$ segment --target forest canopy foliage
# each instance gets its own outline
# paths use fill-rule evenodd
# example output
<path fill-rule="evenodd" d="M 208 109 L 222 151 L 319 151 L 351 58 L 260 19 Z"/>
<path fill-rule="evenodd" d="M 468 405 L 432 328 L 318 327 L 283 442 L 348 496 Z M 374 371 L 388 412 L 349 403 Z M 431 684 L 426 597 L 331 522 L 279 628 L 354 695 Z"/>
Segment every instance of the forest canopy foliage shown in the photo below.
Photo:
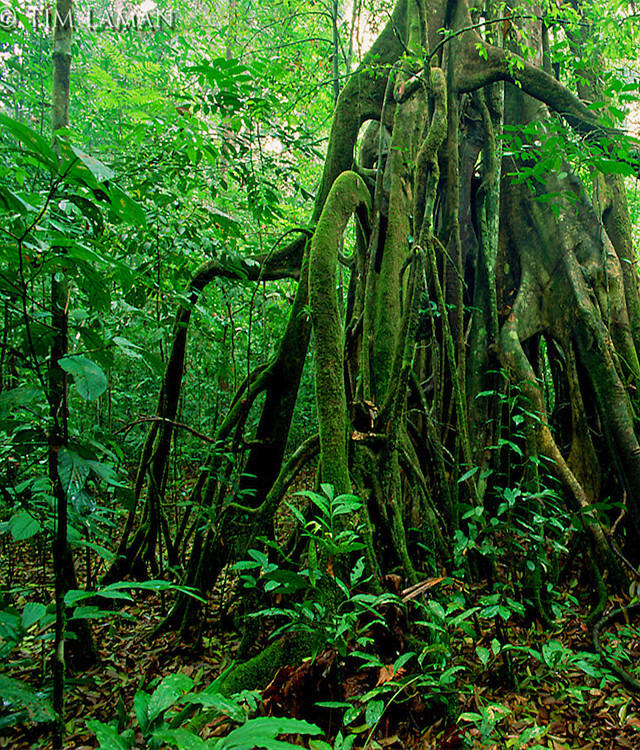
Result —
<path fill-rule="evenodd" d="M 64 743 L 69 670 L 92 669 L 102 657 L 94 636 L 145 591 L 162 603 L 146 643 L 176 632 L 180 643 L 199 648 L 233 621 L 238 637 L 225 643 L 237 662 L 205 687 L 182 671 L 136 686 L 134 730 L 123 705 L 116 722 L 101 714 L 87 723 L 102 747 L 128 748 L 142 739 L 151 747 L 280 747 L 279 735 L 305 735 L 310 748 L 378 747 L 392 721 L 465 734 L 468 746 L 488 747 L 502 718 L 464 690 L 499 663 L 502 686 L 521 688 L 526 669 L 580 671 L 586 690 L 621 680 L 626 691 L 639 689 L 638 675 L 614 660 L 602 633 L 620 614 L 603 615 L 612 597 L 634 609 L 640 561 L 640 288 L 637 263 L 640 100 L 637 18 L 632 2 L 475 4 L 466 0 L 249 3 L 74 7 L 64 0 L 45 13 L 13 0 L 0 13 L 0 402 L 3 569 L 0 621 L 4 675 L 0 731 L 51 724 L 54 748 Z M 578 655 L 558 637 L 538 647 L 514 643 L 528 628 L 558 632 L 579 615 L 593 642 Z M 24 580 L 15 561 L 38 551 L 42 585 Z M 297 683 L 320 686 L 315 701 L 293 697 Z M 53 642 L 51 669 L 34 656 L 39 642 Z M 35 666 L 26 681 L 18 681 L 18 653 Z M 540 733 L 533 724 L 514 747 L 528 747 Z M 363 678 L 350 681 L 360 658 Z"/>

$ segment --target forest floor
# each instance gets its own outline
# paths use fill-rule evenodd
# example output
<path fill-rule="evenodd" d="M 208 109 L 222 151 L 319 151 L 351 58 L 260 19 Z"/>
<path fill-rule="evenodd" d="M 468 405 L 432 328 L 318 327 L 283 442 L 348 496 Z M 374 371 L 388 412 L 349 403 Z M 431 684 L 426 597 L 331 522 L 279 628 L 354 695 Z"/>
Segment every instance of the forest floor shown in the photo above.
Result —
<path fill-rule="evenodd" d="M 435 701 L 430 701 L 415 660 L 394 668 L 394 656 L 364 665 L 355 653 L 340 657 L 335 648 L 328 648 L 314 659 L 281 670 L 259 698 L 258 710 L 262 715 L 294 716 L 318 723 L 332 742 L 338 729 L 356 734 L 354 750 L 403 749 L 427 750 L 547 748 L 551 750 L 637 750 L 640 746 L 640 695 L 623 687 L 595 656 L 590 631 L 585 622 L 589 610 L 588 583 L 573 580 L 555 594 L 568 603 L 556 631 L 544 631 L 538 622 L 526 627 L 514 617 L 503 623 L 497 617 L 480 626 L 480 638 L 452 634 L 445 666 L 449 676 L 432 678 Z M 134 594 L 135 602 L 125 604 L 120 616 L 94 622 L 93 629 L 99 649 L 99 664 L 84 672 L 70 672 L 68 679 L 66 749 L 87 750 L 99 745 L 85 723 L 92 718 L 134 728 L 134 695 L 140 687 L 150 693 L 164 676 L 178 672 L 190 677 L 201 690 L 232 663 L 240 638 L 233 619 L 237 586 L 231 575 L 209 600 L 206 624 L 196 647 L 184 646 L 172 632 L 151 640 L 149 635 L 170 607 L 170 594 Z M 51 641 L 38 639 L 35 627 L 3 664 L 3 673 L 41 690 L 48 682 Z M 602 634 L 603 645 L 630 673 L 640 666 L 640 624 L 620 620 Z M 43 573 L 34 541 L 11 544 L 12 590 L 38 588 Z M 340 727 L 340 711 L 315 707 L 316 700 L 357 700 L 356 696 L 376 695 L 382 699 L 374 725 L 361 717 L 346 727 Z M 28 721 L 0 730 L 0 748 L 51 750 L 45 725 Z M 220 715 L 203 726 L 200 736 L 204 739 L 225 735 L 234 724 Z M 397 653 L 404 630 L 414 626 L 400 615 L 390 627 L 390 634 L 374 634 L 374 638 L 392 638 Z M 456 585 L 444 579 L 437 588 L 437 600 L 444 602 Z M 266 621 L 258 647 L 267 643 L 270 621 Z M 135 747 L 147 747 L 138 728 Z M 625 604 L 620 601 L 609 601 L 609 609 Z M 585 591 L 585 602 L 580 602 L 576 592 Z M 6 700 L 0 719 L 9 713 Z M 481 591 L 465 591 L 477 599 Z M 311 747 L 298 737 L 299 745 Z M 362 702 L 363 716 L 368 707 Z"/>

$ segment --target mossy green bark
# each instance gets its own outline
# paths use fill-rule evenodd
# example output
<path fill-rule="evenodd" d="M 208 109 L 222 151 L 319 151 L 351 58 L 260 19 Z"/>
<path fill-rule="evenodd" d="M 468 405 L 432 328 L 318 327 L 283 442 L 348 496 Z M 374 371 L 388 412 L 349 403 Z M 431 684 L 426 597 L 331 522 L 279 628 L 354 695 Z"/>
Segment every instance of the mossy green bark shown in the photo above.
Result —
<path fill-rule="evenodd" d="M 427 108 L 423 91 L 419 91 L 411 100 L 397 107 L 386 172 L 388 183 L 389 198 L 388 217 L 383 247 L 371 249 L 381 254 L 381 259 L 376 270 L 378 274 L 375 297 L 368 297 L 367 301 L 375 307 L 373 313 L 364 315 L 373 322 L 373 331 L 367 332 L 372 338 L 372 355 L 371 359 L 373 392 L 376 403 L 381 407 L 387 397 L 394 360 L 398 347 L 403 345 L 399 338 L 402 315 L 401 302 L 403 294 L 403 282 L 401 271 L 410 251 L 410 240 L 412 229 L 410 218 L 414 202 L 414 182 L 415 160 L 426 122 Z"/>
<path fill-rule="evenodd" d="M 341 174 L 336 180 L 328 196 L 311 243 L 309 267 L 309 298 L 315 341 L 315 354 L 314 358 L 316 393 L 321 451 L 322 481 L 333 485 L 337 494 L 349 492 L 351 488 L 346 450 L 347 430 L 347 409 L 344 379 L 344 342 L 342 321 L 336 293 L 336 273 L 339 243 L 350 217 L 359 205 L 364 205 L 370 211 L 371 199 L 364 182 L 356 173 L 349 171 Z"/>
<path fill-rule="evenodd" d="M 230 696 L 243 690 L 260 690 L 265 688 L 281 667 L 300 663 L 304 658 L 311 657 L 323 644 L 323 637 L 317 634 L 300 631 L 288 633 L 282 638 L 266 647 L 256 656 L 232 670 L 220 686 L 220 691 L 222 695 Z"/>

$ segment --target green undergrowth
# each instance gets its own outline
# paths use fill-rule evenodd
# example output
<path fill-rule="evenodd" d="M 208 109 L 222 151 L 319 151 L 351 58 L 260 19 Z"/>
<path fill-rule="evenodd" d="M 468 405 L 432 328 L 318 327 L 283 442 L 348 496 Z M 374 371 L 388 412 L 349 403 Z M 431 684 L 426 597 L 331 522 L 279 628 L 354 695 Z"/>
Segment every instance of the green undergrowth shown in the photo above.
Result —
<path fill-rule="evenodd" d="M 594 650 L 588 619 L 594 603 L 587 594 L 589 583 L 574 576 L 570 557 L 554 585 L 548 579 L 541 590 L 550 616 L 547 623 L 538 616 L 529 576 L 514 574 L 505 551 L 522 545 L 532 560 L 550 559 L 555 549 L 548 547 L 534 558 L 535 534 L 521 524 L 521 534 L 513 533 L 515 514 L 523 495 L 506 491 L 492 514 L 469 510 L 467 532 L 456 539 L 454 573 L 425 576 L 418 584 L 404 589 L 401 577 L 394 572 L 377 579 L 368 562 L 362 535 L 362 500 L 352 495 L 336 495 L 325 485 L 320 493 L 302 493 L 304 503 L 291 506 L 304 552 L 290 557 L 276 542 L 264 540 L 233 568 L 236 597 L 246 604 L 235 625 L 246 625 L 256 638 L 250 659 L 231 661 L 238 644 L 236 633 L 217 638 L 217 664 L 228 664 L 215 678 L 214 666 L 191 673 L 188 662 L 215 640 L 207 635 L 193 652 L 186 651 L 168 668 L 137 677 L 126 672 L 127 644 L 121 635 L 111 642 L 123 651 L 119 672 L 120 696 L 116 712 L 83 708 L 75 720 L 76 745 L 114 750 L 146 748 L 279 748 L 302 744 L 312 750 L 347 750 L 358 748 L 459 746 L 469 748 L 588 748 L 588 739 L 608 748 L 608 725 L 634 745 L 640 725 L 640 700 L 619 682 L 610 660 L 635 675 L 640 653 L 640 628 L 634 618 L 619 617 L 600 634 L 602 655 Z M 22 606 L 5 606 L 0 616 L 5 675 L 0 677 L 3 700 L 0 733 L 12 747 L 47 747 L 46 729 L 53 716 L 48 682 L 38 687 L 19 680 L 28 658 L 37 659 L 52 616 L 45 606 L 22 600 Z M 96 614 L 120 622 L 146 638 L 132 611 L 142 613 L 123 584 L 104 589 L 103 595 L 124 604 L 119 621 L 91 601 L 69 598 L 81 617 Z M 82 683 L 69 680 L 69 693 L 81 697 L 100 683 L 97 672 Z M 493 583 L 473 583 L 469 570 L 491 561 Z M 171 596 L 170 587 L 158 582 L 145 585 L 149 597 Z M 20 726 L 42 727 L 41 734 L 31 731 L 29 745 L 15 741 Z M 606 710 L 612 724 L 594 722 L 593 715 Z M 148 650 L 139 646 L 139 660 L 144 664 Z M 502 519 L 508 516 L 511 531 L 509 538 Z"/>

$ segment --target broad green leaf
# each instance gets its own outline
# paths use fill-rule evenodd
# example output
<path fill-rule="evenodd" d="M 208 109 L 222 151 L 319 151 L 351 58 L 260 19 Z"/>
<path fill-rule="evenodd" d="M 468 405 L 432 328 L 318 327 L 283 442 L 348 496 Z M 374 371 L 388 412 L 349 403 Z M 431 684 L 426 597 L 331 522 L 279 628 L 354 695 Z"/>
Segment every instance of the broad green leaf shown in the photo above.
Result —
<path fill-rule="evenodd" d="M 103 213 L 96 203 L 81 195 L 69 195 L 68 200 L 79 208 L 82 213 L 90 222 L 93 229 L 94 235 L 101 235 L 104 229 Z M 80 257 L 82 253 L 72 251 L 68 254 L 71 256 Z M 94 256 L 98 255 L 94 253 Z"/>
<path fill-rule="evenodd" d="M 49 143 L 35 131 L 23 123 L 17 121 L 3 114 L 0 114 L 0 124 L 17 139 L 43 164 L 49 168 L 53 172 L 57 171 L 58 163 L 58 158 Z"/>
<path fill-rule="evenodd" d="M 220 714 L 225 715 L 238 722 L 243 722 L 245 718 L 245 714 L 242 708 L 234 701 L 216 692 L 207 692 L 206 690 L 199 693 L 186 695 L 181 701 L 181 703 L 190 703 L 200 705 L 208 709 L 216 709 Z"/>
<path fill-rule="evenodd" d="M 279 750 L 283 748 L 290 748 L 296 746 L 274 739 L 281 734 L 292 734 L 317 735 L 322 733 L 319 727 L 302 720 L 272 717 L 262 717 L 249 720 L 243 725 L 235 729 L 216 746 L 216 750 L 253 750 L 257 748 L 264 748 L 268 750 Z"/>
<path fill-rule="evenodd" d="M 23 609 L 21 619 L 22 625 L 26 630 L 44 617 L 46 613 L 46 607 L 44 604 L 36 602 L 28 602 Z"/>
<path fill-rule="evenodd" d="M 597 678 L 601 678 L 603 675 L 603 669 L 588 663 L 588 662 L 583 659 L 578 659 L 572 663 L 574 666 L 580 669 L 589 676 Z"/>
<path fill-rule="evenodd" d="M 41 524 L 26 511 L 18 511 L 11 518 L 9 527 L 14 540 L 18 541 L 30 538 L 39 532 L 41 528 Z"/>
<path fill-rule="evenodd" d="M 78 262 L 78 268 L 79 272 L 76 278 L 78 287 L 83 291 L 92 308 L 100 312 L 106 313 L 110 310 L 111 304 L 111 292 L 108 280 L 105 276 L 104 272 L 100 272 L 94 268 L 88 263 L 84 262 Z"/>
<path fill-rule="evenodd" d="M 95 178 L 97 182 L 104 182 L 112 179 L 115 177 L 115 173 L 108 167 L 76 146 L 70 144 L 70 148 L 76 156 L 90 171 Z"/>
<path fill-rule="evenodd" d="M 376 726 L 379 722 L 385 709 L 385 704 L 383 700 L 373 700 L 368 703 L 365 710 L 365 722 L 370 727 Z"/>
<path fill-rule="evenodd" d="M 111 486 L 118 487 L 127 486 L 119 481 L 117 473 L 111 465 L 93 460 L 88 459 L 86 462 L 87 466 L 101 479 Z"/>
<path fill-rule="evenodd" d="M 119 734 L 113 727 L 96 720 L 91 720 L 87 722 L 87 727 L 96 734 L 101 750 L 130 750 L 132 744 Z"/>
<path fill-rule="evenodd" d="M 110 186 L 111 203 L 111 207 L 114 213 L 120 218 L 127 223 L 139 226 L 146 226 L 146 214 L 144 209 L 140 204 L 135 201 L 117 185 Z"/>
<path fill-rule="evenodd" d="M 26 215 L 31 212 L 35 212 L 36 208 L 28 203 L 18 195 L 3 186 L 0 186 L 0 207 L 7 211 L 14 212 L 24 215 Z"/>
<path fill-rule="evenodd" d="M 262 581 L 266 584 L 265 589 L 273 593 L 285 593 L 305 589 L 309 587 L 309 583 L 308 579 L 291 571 L 279 569 L 268 573 L 263 576 Z"/>
<path fill-rule="evenodd" d="M 480 469 L 477 466 L 472 468 L 467 471 L 458 479 L 458 483 L 462 483 L 473 476 Z"/>
<path fill-rule="evenodd" d="M 150 695 L 139 689 L 134 696 L 134 710 L 142 732 L 146 735 L 148 731 L 149 722 L 148 713 L 148 708 L 150 700 Z"/>
<path fill-rule="evenodd" d="M 472 712 L 463 712 L 458 718 L 458 722 L 464 721 L 468 722 L 477 723 L 481 721 L 482 717 L 480 714 Z"/>
<path fill-rule="evenodd" d="M 166 743 L 180 750 L 202 750 L 207 746 L 201 738 L 185 729 L 164 729 L 155 731 L 151 734 L 154 738 Z"/>
<path fill-rule="evenodd" d="M 135 509 L 136 503 L 135 495 L 131 489 L 127 487 L 116 487 L 115 495 L 117 500 L 125 509 L 130 511 Z"/>
<path fill-rule="evenodd" d="M 74 609 L 69 619 L 74 620 L 99 619 L 119 617 L 122 617 L 126 619 L 134 619 L 132 615 L 129 615 L 123 612 L 119 612 L 112 610 L 102 610 L 96 606 L 89 606 L 81 607 L 79 606 Z"/>
<path fill-rule="evenodd" d="M 149 581 L 139 582 L 119 581 L 109 585 L 97 592 L 101 595 L 106 595 L 107 592 L 117 591 L 123 589 L 145 590 L 157 592 L 164 591 L 175 591 L 183 593 L 192 597 L 203 603 L 206 601 L 201 597 L 192 589 L 188 587 L 174 584 L 170 582 L 162 580 L 151 580 Z"/>
<path fill-rule="evenodd" d="M 49 702 L 36 692 L 28 685 L 20 680 L 0 675 L 0 695 L 5 706 L 9 705 L 16 706 L 22 706 L 28 709 L 30 715 L 36 722 L 46 722 L 54 720 L 54 712 Z"/>
<path fill-rule="evenodd" d="M 124 354 L 135 359 L 143 359 L 153 374 L 163 376 L 166 368 L 165 364 L 158 355 L 119 336 L 114 336 L 112 340 Z"/>
<path fill-rule="evenodd" d="M 556 668 L 561 661 L 565 650 L 564 646 L 558 640 L 551 640 L 544 643 L 541 650 L 543 659 L 546 666 L 552 669 Z"/>
<path fill-rule="evenodd" d="M 355 733 L 344 736 L 339 732 L 336 739 L 334 750 L 351 750 L 354 744 L 357 737 Z"/>
<path fill-rule="evenodd" d="M 96 596 L 100 596 L 104 598 L 127 601 L 129 602 L 134 601 L 129 593 L 122 591 L 107 591 L 106 589 L 97 591 L 71 590 L 66 593 L 64 598 L 66 606 L 75 606 L 78 602 L 93 598 Z"/>
<path fill-rule="evenodd" d="M 490 658 L 491 654 L 490 650 L 486 648 L 481 646 L 477 646 L 475 650 L 478 657 L 483 665 L 486 667 Z"/>
<path fill-rule="evenodd" d="M 97 553 L 100 557 L 109 563 L 111 563 L 115 557 L 115 553 L 112 551 L 96 543 L 83 539 L 79 539 L 74 542 L 75 545 L 86 547 Z"/>
<path fill-rule="evenodd" d="M 63 448 L 58 452 L 58 473 L 66 494 L 70 501 L 74 502 L 83 489 L 90 470 L 86 460 L 73 451 Z"/>
<path fill-rule="evenodd" d="M 58 360 L 58 363 L 61 368 L 73 376 L 76 388 L 81 397 L 86 400 L 94 400 L 104 393 L 108 384 L 107 378 L 101 369 L 93 362 L 84 356 L 78 355 L 69 355 Z"/>
<path fill-rule="evenodd" d="M 153 374 L 160 377 L 164 375 L 166 369 L 166 365 L 159 356 L 147 350 L 142 350 L 141 355 L 143 360 Z"/>
<path fill-rule="evenodd" d="M 458 672 L 462 671 L 466 668 L 462 666 L 456 666 L 448 669 L 440 675 L 439 680 L 439 684 L 444 685 L 451 684 L 455 679 L 454 675 Z"/>
<path fill-rule="evenodd" d="M 141 358 L 141 347 L 124 338 L 116 335 L 112 340 L 125 355 L 137 359 Z"/>
<path fill-rule="evenodd" d="M 327 483 L 323 483 L 322 485 L 321 483 L 321 488 L 330 501 L 333 500 L 334 496 L 334 489 L 333 485 Z"/>
<path fill-rule="evenodd" d="M 0 610 L 0 625 L 4 626 L 15 633 L 16 637 L 20 637 L 19 632 L 21 629 L 21 615 L 15 608 L 11 607 L 12 608 Z"/>
<path fill-rule="evenodd" d="M 148 717 L 150 722 L 157 718 L 160 714 L 173 705 L 182 695 L 190 690 L 193 686 L 193 680 L 182 673 L 177 673 L 166 676 L 161 682 L 152 695 L 148 707 Z"/>
<path fill-rule="evenodd" d="M 607 159 L 603 158 L 595 160 L 595 167 L 601 172 L 607 174 L 619 174 L 625 176 L 635 176 L 635 170 L 633 166 L 625 162 L 612 159 Z"/>
<path fill-rule="evenodd" d="M 396 674 L 412 657 L 416 656 L 416 652 L 411 651 L 400 655 L 396 660 L 393 665 L 393 672 Z"/>

